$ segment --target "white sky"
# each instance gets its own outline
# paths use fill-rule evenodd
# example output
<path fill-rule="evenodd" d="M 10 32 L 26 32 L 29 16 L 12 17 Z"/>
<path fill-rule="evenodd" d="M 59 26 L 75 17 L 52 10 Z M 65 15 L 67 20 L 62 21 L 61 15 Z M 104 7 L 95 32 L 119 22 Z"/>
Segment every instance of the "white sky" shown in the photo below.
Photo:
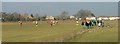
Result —
<path fill-rule="evenodd" d="M 2 10 L 2 2 L 0 0 L 0 13 Z"/>
<path fill-rule="evenodd" d="M 3 2 L 116 2 L 120 1 L 120 0 L 0 0 Z"/>

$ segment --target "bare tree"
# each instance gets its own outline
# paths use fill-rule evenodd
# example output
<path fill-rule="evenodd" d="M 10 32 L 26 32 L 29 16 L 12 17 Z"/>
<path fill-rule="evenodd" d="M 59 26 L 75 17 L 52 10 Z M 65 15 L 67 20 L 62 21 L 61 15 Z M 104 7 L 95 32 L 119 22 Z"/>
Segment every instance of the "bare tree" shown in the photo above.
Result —
<path fill-rule="evenodd" d="M 68 13 L 69 12 L 63 11 L 60 16 L 62 20 L 63 18 L 63 20 L 67 19 Z"/>
<path fill-rule="evenodd" d="M 80 9 L 82 10 L 78 11 L 78 13 L 74 15 L 75 17 L 82 18 L 83 21 L 86 17 L 90 17 L 95 16 L 93 13 L 92 14 L 90 10 L 86 10 Z"/>

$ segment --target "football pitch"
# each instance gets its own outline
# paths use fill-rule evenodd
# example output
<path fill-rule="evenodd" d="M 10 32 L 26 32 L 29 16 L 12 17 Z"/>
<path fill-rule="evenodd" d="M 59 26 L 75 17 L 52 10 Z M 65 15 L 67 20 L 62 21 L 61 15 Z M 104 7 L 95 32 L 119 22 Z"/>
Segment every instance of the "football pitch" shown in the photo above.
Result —
<path fill-rule="evenodd" d="M 105 27 L 103 28 L 98 29 L 98 28 L 99 27 L 95 26 L 91 29 L 90 30 L 82 28 L 84 27 L 80 25 L 77 26 L 76 23 L 76 21 L 70 21 L 72 20 L 68 21 L 59 21 L 58 25 L 49 26 L 51 25 L 45 21 L 40 21 L 38 22 L 39 24 L 37 28 L 34 23 L 30 22 L 23 22 L 23 24 L 21 27 L 18 22 L 6 22 L 2 23 L 2 42 L 117 42 L 118 40 L 118 22 L 117 20 L 113 21 L 105 21 Z M 76 35 L 76 33 L 81 33 L 83 34 L 80 34 Z M 86 33 L 83 33 L 82 32 L 84 31 Z M 86 31 L 87 30 L 89 31 Z M 75 37 L 72 37 L 73 36 Z"/>

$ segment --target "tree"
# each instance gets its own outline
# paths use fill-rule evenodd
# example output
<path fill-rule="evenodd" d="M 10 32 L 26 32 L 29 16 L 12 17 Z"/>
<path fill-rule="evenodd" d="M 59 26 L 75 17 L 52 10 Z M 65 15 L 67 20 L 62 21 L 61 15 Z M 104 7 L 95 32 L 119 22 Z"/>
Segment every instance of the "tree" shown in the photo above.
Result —
<path fill-rule="evenodd" d="M 42 19 L 40 20 L 45 21 L 47 19 L 45 19 L 47 15 L 46 14 L 40 18 Z"/>
<path fill-rule="evenodd" d="M 29 15 L 33 18 L 34 17 L 33 14 Z"/>
<path fill-rule="evenodd" d="M 92 13 L 91 12 L 91 16 L 95 17 L 96 16 Z"/>
<path fill-rule="evenodd" d="M 18 21 L 22 20 L 21 14 L 20 14 L 16 12 L 15 12 L 11 14 L 12 20 L 13 21 Z"/>
<path fill-rule="evenodd" d="M 39 17 L 39 14 L 37 13 L 33 16 L 35 17 Z"/>
<path fill-rule="evenodd" d="M 31 19 L 27 17 L 30 15 L 27 13 L 25 13 L 23 14 L 25 21 L 31 21 Z"/>
<path fill-rule="evenodd" d="M 64 11 L 63 11 L 60 16 L 60 17 L 62 20 L 66 20 L 68 15 L 68 12 Z"/>
<path fill-rule="evenodd" d="M 74 15 L 74 16 L 78 18 L 82 18 L 82 20 L 86 19 L 86 17 L 90 17 L 95 16 L 92 12 L 91 14 L 91 11 L 87 10 L 80 9 L 82 10 L 78 11 L 78 13 Z"/>
<path fill-rule="evenodd" d="M 37 12 L 34 16 L 34 17 L 36 20 L 40 20 L 40 17 L 38 13 Z"/>

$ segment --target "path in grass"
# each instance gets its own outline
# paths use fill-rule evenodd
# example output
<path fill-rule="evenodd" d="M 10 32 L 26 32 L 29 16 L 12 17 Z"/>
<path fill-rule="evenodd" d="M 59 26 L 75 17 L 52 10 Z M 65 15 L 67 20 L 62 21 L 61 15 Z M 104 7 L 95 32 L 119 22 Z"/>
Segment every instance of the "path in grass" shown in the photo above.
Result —
<path fill-rule="evenodd" d="M 118 22 L 116 21 L 112 21 L 110 22 L 106 22 L 106 24 L 104 25 L 110 25 L 110 27 L 104 26 L 106 27 L 99 29 L 96 27 L 89 31 L 89 32 L 81 34 L 76 37 L 69 40 L 67 41 L 72 42 L 117 42 L 118 40 Z M 111 22 L 112 22 L 112 23 L 111 24 Z"/>

